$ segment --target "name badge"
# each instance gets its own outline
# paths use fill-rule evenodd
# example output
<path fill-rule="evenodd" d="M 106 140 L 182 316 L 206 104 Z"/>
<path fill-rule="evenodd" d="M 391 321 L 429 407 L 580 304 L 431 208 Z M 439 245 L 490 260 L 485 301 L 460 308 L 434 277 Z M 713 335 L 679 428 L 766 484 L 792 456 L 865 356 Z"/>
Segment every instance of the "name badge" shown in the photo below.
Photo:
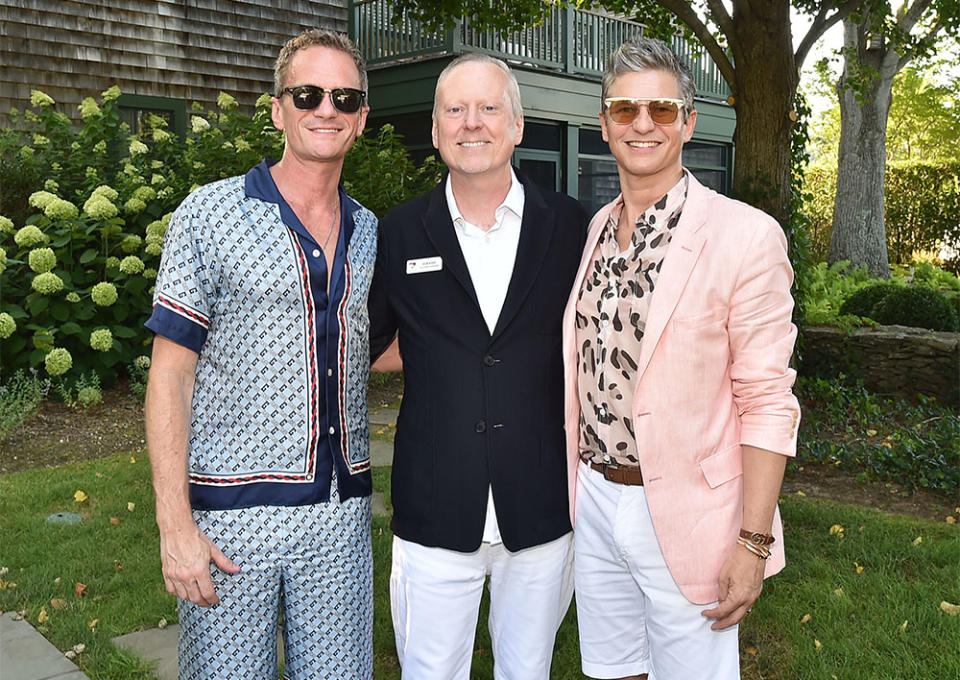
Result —
<path fill-rule="evenodd" d="M 434 257 L 407 260 L 406 265 L 406 274 L 417 274 L 442 270 L 442 259 L 439 255 Z"/>

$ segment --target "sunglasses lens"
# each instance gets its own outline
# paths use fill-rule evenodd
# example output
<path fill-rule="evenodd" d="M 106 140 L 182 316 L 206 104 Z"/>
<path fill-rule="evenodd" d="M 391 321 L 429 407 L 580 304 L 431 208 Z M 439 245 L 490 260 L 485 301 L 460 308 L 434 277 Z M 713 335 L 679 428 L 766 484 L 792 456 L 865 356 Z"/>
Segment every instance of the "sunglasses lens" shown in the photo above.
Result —
<path fill-rule="evenodd" d="M 303 110 L 311 110 L 317 107 L 321 102 L 323 95 L 323 89 L 310 86 L 304 86 L 289 89 L 294 106 L 298 109 Z"/>
<path fill-rule="evenodd" d="M 609 103 L 608 110 L 611 121 L 621 124 L 631 124 L 639 114 L 642 106 L 646 106 L 651 119 L 655 124 L 664 125 L 670 125 L 676 121 L 679 113 L 679 105 L 675 102 L 660 100 L 643 101 L 639 100 L 616 100 Z"/>
<path fill-rule="evenodd" d="M 678 105 L 674 102 L 660 101 L 651 101 L 648 105 L 649 113 L 652 121 L 657 124 L 665 125 L 673 123 L 677 118 L 679 111 Z"/>
<path fill-rule="evenodd" d="M 639 113 L 639 104 L 635 102 L 622 100 L 611 102 L 608 108 L 609 115 L 612 120 L 617 123 L 629 123 L 633 121 Z"/>
<path fill-rule="evenodd" d="M 363 99 L 363 94 L 361 91 L 348 88 L 337 88 L 331 91 L 332 102 L 335 108 L 344 113 L 355 113 L 360 109 Z"/>

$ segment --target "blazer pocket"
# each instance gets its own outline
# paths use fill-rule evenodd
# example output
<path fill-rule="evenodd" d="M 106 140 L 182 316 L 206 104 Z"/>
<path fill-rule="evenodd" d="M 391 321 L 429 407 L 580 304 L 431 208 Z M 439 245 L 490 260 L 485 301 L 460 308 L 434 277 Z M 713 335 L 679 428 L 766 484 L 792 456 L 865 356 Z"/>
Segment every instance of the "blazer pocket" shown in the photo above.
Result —
<path fill-rule="evenodd" d="M 677 330 L 698 328 L 727 321 L 728 309 L 724 307 L 718 307 L 710 310 L 704 313 L 692 316 L 680 317 L 675 317 L 671 323 Z"/>
<path fill-rule="evenodd" d="M 742 475 L 742 460 L 741 445 L 737 443 L 723 448 L 703 459 L 699 463 L 701 471 L 710 488 L 715 488 L 737 477 Z"/>

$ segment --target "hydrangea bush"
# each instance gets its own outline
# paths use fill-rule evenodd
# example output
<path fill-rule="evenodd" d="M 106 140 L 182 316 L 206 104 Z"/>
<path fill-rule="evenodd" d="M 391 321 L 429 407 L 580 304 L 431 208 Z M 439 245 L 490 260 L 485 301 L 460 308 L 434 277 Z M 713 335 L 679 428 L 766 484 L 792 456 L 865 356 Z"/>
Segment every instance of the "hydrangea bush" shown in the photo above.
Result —
<path fill-rule="evenodd" d="M 222 92 L 213 111 L 194 104 L 184 138 L 171 132 L 162 118 L 148 114 L 136 131 L 121 121 L 117 102 L 121 91 L 113 86 L 95 99 L 89 96 L 79 105 L 81 124 L 73 124 L 44 92 L 33 90 L 30 109 L 10 112 L 13 125 L 0 131 L 0 258 L 0 380 L 19 369 L 37 369 L 56 379 L 59 393 L 70 393 L 111 381 L 119 370 L 144 372 L 135 361 L 148 353 L 152 334 L 142 325 L 149 316 L 165 231 L 173 211 L 191 190 L 208 182 L 243 173 L 264 158 L 280 158 L 284 139 L 271 123 L 269 95 L 258 98 L 252 116 L 240 112 L 236 99 Z M 431 159 L 419 166 L 413 163 L 390 125 L 359 139 L 344 166 L 344 182 L 351 194 L 382 216 L 385 210 L 428 189 L 440 178 L 440 164 Z"/>

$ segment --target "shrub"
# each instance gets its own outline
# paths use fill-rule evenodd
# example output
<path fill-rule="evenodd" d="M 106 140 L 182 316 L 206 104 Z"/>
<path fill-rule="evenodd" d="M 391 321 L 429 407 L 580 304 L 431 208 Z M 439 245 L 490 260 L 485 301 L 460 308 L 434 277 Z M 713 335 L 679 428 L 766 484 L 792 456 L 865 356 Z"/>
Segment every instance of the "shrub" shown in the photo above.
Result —
<path fill-rule="evenodd" d="M 800 454 L 805 464 L 816 461 L 860 472 L 868 479 L 896 481 L 910 489 L 922 488 L 946 490 L 955 494 L 960 485 L 960 422 L 955 411 L 928 397 L 921 397 L 919 404 L 880 397 L 866 390 L 861 382 L 850 383 L 842 374 L 831 379 L 799 377 L 794 391 L 805 407 L 799 439 L 803 448 Z"/>
<path fill-rule="evenodd" d="M 956 251 L 960 245 L 960 161 L 914 162 L 888 162 L 885 178 L 885 215 L 888 257 L 892 263 L 907 263 L 919 252 L 933 253 L 944 258 L 939 264 L 951 271 L 960 271 L 960 260 Z M 825 260 L 828 252 L 836 187 L 836 161 L 831 164 L 822 163 L 808 167 L 804 177 L 804 211 L 810 219 L 809 235 L 814 258 Z"/>
<path fill-rule="evenodd" d="M 76 126 L 55 109 L 53 99 L 35 90 L 32 110 L 11 113 L 12 127 L 0 130 L 0 289 L 0 371 L 48 367 L 70 382 L 93 372 L 107 383 L 145 351 L 153 336 L 143 325 L 150 314 L 154 281 L 159 265 L 163 235 L 172 212 L 194 187 L 245 172 L 265 158 L 279 158 L 283 148 L 283 135 L 271 124 L 269 95 L 259 98 L 252 117 L 240 113 L 233 98 L 225 94 L 218 98 L 219 111 L 205 111 L 195 104 L 185 139 L 166 131 L 167 121 L 148 113 L 141 121 L 136 135 L 120 118 L 116 102 L 121 92 L 115 86 L 102 93 L 99 102 L 87 97 L 80 106 L 82 122 Z M 389 207 L 425 191 L 440 179 L 440 164 L 431 159 L 419 167 L 412 162 L 391 126 L 356 142 L 344 165 L 344 184 L 355 198 L 381 216 Z M 92 402 L 92 389 L 84 396 Z"/>
<path fill-rule="evenodd" d="M 938 331 L 958 332 L 958 320 L 956 314 L 943 294 L 929 288 L 917 286 L 898 287 L 877 302 L 869 316 L 879 323 L 887 325 L 893 324 L 923 328 Z"/>
<path fill-rule="evenodd" d="M 876 304 L 901 286 L 894 283 L 879 283 L 860 288 L 844 301 L 839 310 L 841 315 L 852 315 L 873 318 L 872 313 Z"/>
<path fill-rule="evenodd" d="M 15 429 L 34 413 L 50 389 L 50 381 L 40 379 L 35 370 L 27 372 L 19 370 L 0 384 L 0 438 Z"/>

